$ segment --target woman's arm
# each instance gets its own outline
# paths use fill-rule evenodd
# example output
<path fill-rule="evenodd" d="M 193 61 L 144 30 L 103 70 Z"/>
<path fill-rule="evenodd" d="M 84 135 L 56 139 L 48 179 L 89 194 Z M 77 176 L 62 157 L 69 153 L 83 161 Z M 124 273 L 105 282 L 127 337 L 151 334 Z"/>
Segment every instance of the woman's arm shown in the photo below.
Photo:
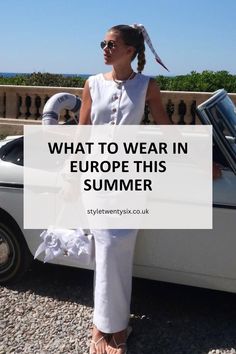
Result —
<path fill-rule="evenodd" d="M 172 124 L 164 109 L 161 99 L 160 89 L 159 88 L 155 80 L 154 79 L 150 79 L 148 88 L 147 92 L 146 101 L 149 107 L 150 111 L 155 123 L 158 124 Z M 222 173 L 219 164 L 217 164 L 213 162 L 212 171 L 213 179 L 217 179 L 221 177 Z"/>
<path fill-rule="evenodd" d="M 85 85 L 83 91 L 82 100 L 82 104 L 80 110 L 79 124 L 82 125 L 86 125 L 91 124 L 91 120 L 90 116 L 91 112 L 91 105 L 92 101 L 90 93 L 88 80 L 86 80 Z"/>
<path fill-rule="evenodd" d="M 146 103 L 148 104 L 150 111 L 151 114 L 155 123 L 158 124 L 164 124 L 169 125 L 167 124 L 172 124 L 164 108 L 162 103 L 160 89 L 155 80 L 155 79 L 151 78 L 149 82 L 148 89 L 147 88 Z"/>

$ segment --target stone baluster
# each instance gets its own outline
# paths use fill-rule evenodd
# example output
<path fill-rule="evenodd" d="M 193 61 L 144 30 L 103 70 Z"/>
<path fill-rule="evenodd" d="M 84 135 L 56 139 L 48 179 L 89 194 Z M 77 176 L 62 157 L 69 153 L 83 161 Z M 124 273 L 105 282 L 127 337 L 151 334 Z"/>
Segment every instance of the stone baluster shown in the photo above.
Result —
<path fill-rule="evenodd" d="M 41 98 L 41 108 L 40 106 L 41 112 L 41 118 L 42 120 L 42 115 L 44 107 L 46 103 L 50 98 L 50 97 L 48 94 L 42 97 Z"/>
<path fill-rule="evenodd" d="M 185 104 L 184 100 L 180 100 L 180 102 L 178 106 L 178 113 L 180 118 L 178 122 L 178 124 L 182 125 L 185 124 L 186 124 L 184 118 L 186 114 L 187 108 L 186 104 Z"/>
<path fill-rule="evenodd" d="M 81 95 L 82 89 L 66 88 L 53 88 L 49 87 L 45 88 L 37 87 L 6 86 L 0 85 L 0 116 L 8 118 L 19 118 L 23 119 L 26 118 L 33 119 L 31 118 L 39 119 L 47 99 L 56 93 L 63 91 Z M 212 93 L 184 92 L 179 92 L 163 91 L 161 92 L 163 104 L 171 121 L 175 124 L 201 124 L 196 113 L 196 107 L 210 97 L 211 97 Z M 151 115 L 148 111 L 148 107 L 146 107 L 142 123 L 147 124 L 152 123 L 152 119 Z M 60 121 L 63 122 L 74 116 L 72 113 L 64 110 L 61 113 Z M 236 94 L 230 94 L 231 99 L 236 103 Z"/>
<path fill-rule="evenodd" d="M 17 103 L 18 109 L 18 117 L 16 118 L 21 118 L 22 116 L 22 94 L 18 93 Z"/>
<path fill-rule="evenodd" d="M 5 116 L 5 93 L 3 92 L 0 96 L 0 117 L 4 118 Z"/>
<path fill-rule="evenodd" d="M 191 115 L 192 119 L 190 123 L 191 125 L 195 125 L 196 123 L 196 100 L 193 100 L 190 108 Z"/>
<path fill-rule="evenodd" d="M 16 91 L 10 91 L 6 92 L 6 112 L 5 117 L 8 118 L 16 118 L 17 116 L 17 110 L 18 112 L 17 105 L 17 96 Z"/>
<path fill-rule="evenodd" d="M 166 105 L 166 111 L 169 118 L 172 123 L 174 123 L 172 117 L 175 111 L 174 103 L 173 103 L 171 99 L 168 99 L 168 101 Z"/>
<path fill-rule="evenodd" d="M 18 93 L 17 95 L 17 114 L 16 118 L 21 118 L 22 116 L 22 95 L 21 97 Z"/>
<path fill-rule="evenodd" d="M 44 106 L 48 100 L 49 100 L 50 96 L 46 95 L 44 98 Z"/>
<path fill-rule="evenodd" d="M 20 97 L 21 97 L 21 104 L 19 113 L 20 117 L 20 118 L 24 119 L 26 115 L 27 108 L 26 107 L 26 96 L 28 96 L 24 93 L 22 93 Z"/>
<path fill-rule="evenodd" d="M 27 120 L 29 117 L 31 117 L 32 114 L 31 113 L 32 100 L 30 96 L 28 95 L 26 95 L 25 99 L 26 111 L 25 116 Z"/>
<path fill-rule="evenodd" d="M 4 92 L 3 101 L 3 105 L 4 109 L 3 113 L 3 117 L 6 117 L 6 95 Z"/>
<path fill-rule="evenodd" d="M 36 119 L 36 115 L 37 109 L 35 104 L 36 94 L 33 94 L 29 95 L 29 96 L 31 100 L 31 104 L 29 106 L 30 119 Z"/>
<path fill-rule="evenodd" d="M 39 107 L 39 114 L 40 114 L 39 118 L 41 119 L 44 106 L 45 102 L 45 99 L 43 95 L 39 95 L 40 101 L 41 103 Z"/>
<path fill-rule="evenodd" d="M 32 95 L 31 96 L 31 109 L 30 107 L 31 118 L 34 118 L 36 120 L 40 117 L 39 108 L 41 104 L 41 98 L 37 95 L 39 94 L 34 94 Z"/>
<path fill-rule="evenodd" d="M 36 111 L 35 114 L 35 119 L 38 119 L 39 118 L 41 114 L 40 113 L 41 99 L 39 95 L 36 95 L 34 102 Z"/>

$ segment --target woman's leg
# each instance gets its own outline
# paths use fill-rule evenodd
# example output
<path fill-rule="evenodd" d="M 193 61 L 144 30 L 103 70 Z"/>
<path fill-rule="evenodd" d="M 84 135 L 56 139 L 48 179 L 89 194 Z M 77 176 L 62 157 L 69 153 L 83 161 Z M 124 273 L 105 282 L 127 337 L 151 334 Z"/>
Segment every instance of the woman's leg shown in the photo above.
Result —
<path fill-rule="evenodd" d="M 96 266 L 94 284 L 94 315 L 93 322 L 99 331 L 106 333 L 115 333 L 126 329 L 128 325 L 130 313 L 130 306 L 132 282 L 133 255 L 134 251 L 136 238 L 138 230 L 121 230 L 93 230 L 95 241 L 95 248 Z"/>

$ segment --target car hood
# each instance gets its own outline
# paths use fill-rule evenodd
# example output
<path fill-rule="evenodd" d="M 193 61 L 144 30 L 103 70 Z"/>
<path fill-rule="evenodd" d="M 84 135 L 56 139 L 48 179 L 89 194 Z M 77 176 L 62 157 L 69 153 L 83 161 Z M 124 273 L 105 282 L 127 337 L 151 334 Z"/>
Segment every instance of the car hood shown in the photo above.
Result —
<path fill-rule="evenodd" d="M 19 184 L 23 184 L 23 167 L 12 163 L 0 160 L 0 183 Z"/>

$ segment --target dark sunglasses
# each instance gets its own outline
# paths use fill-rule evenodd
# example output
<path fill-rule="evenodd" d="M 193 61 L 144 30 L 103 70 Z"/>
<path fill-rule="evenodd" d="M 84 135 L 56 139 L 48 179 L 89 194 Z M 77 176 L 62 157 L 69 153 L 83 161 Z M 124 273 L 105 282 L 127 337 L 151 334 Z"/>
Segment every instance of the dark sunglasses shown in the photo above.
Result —
<path fill-rule="evenodd" d="M 103 50 L 105 47 L 109 47 L 107 48 L 112 49 L 116 47 L 115 43 L 112 41 L 111 40 L 107 41 L 105 41 L 105 40 L 101 42 L 100 45 Z"/>

